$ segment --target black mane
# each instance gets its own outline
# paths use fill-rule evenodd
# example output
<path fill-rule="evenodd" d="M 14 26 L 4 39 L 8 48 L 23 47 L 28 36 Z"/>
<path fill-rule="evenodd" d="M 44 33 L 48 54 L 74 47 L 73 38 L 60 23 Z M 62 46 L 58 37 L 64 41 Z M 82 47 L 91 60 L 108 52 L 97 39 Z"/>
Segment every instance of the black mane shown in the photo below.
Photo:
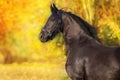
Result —
<path fill-rule="evenodd" d="M 97 36 L 97 30 L 91 25 L 78 16 L 73 14 L 70 12 L 65 12 L 72 17 L 82 28 L 88 35 L 97 40 L 100 42 L 99 38 Z M 63 12 L 64 12 L 64 11 L 63 10 Z M 82 25 L 84 26 L 81 26 Z"/>

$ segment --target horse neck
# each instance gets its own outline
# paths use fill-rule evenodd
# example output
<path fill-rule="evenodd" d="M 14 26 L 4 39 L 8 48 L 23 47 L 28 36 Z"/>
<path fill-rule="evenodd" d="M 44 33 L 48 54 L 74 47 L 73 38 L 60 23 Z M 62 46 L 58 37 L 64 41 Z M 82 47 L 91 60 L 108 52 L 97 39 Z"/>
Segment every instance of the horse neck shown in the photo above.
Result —
<path fill-rule="evenodd" d="M 83 26 L 81 22 L 81 26 L 76 22 L 71 16 L 66 15 L 62 15 L 63 27 L 62 26 L 63 30 L 63 37 L 65 42 L 66 48 L 66 55 L 68 55 L 69 54 L 71 49 L 76 49 L 74 50 L 79 49 L 85 47 L 88 45 L 88 46 L 91 45 L 98 45 L 101 43 L 97 42 L 99 41 L 95 39 L 86 33 L 85 32 L 82 28 L 81 30 L 81 27 L 82 25 Z M 68 40 L 72 37 L 76 39 L 72 39 L 74 40 L 72 42 L 74 43 L 69 43 L 70 40 Z"/>
<path fill-rule="evenodd" d="M 63 23 L 63 34 L 64 38 L 65 38 L 69 37 L 67 36 L 72 37 L 70 36 L 75 37 L 81 37 L 81 36 L 87 39 L 87 38 L 91 39 L 92 37 L 87 34 L 81 27 L 82 25 L 83 27 L 82 23 L 81 26 L 69 15 L 66 15 L 62 18 L 64 22 Z M 79 38 L 79 40 L 80 40 L 80 39 Z"/>

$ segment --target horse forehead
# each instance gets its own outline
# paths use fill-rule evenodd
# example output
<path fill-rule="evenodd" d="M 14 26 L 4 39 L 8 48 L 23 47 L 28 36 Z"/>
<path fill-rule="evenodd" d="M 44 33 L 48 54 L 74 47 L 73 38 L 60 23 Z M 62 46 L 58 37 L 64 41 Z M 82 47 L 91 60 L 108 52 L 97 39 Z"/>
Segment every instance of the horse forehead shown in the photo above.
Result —
<path fill-rule="evenodd" d="M 62 13 L 62 17 L 64 20 L 67 16 L 65 13 Z"/>

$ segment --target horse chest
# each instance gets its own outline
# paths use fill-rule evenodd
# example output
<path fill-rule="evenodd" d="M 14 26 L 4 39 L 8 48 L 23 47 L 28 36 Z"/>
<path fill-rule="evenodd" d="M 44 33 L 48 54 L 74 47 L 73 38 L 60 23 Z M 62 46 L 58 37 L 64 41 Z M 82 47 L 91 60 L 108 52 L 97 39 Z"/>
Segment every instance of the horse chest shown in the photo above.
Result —
<path fill-rule="evenodd" d="M 84 72 L 84 59 L 77 56 L 78 55 L 73 55 L 75 56 L 69 54 L 69 56 L 67 58 L 66 66 L 66 70 L 69 76 L 73 77 L 74 76 L 83 78 Z"/>

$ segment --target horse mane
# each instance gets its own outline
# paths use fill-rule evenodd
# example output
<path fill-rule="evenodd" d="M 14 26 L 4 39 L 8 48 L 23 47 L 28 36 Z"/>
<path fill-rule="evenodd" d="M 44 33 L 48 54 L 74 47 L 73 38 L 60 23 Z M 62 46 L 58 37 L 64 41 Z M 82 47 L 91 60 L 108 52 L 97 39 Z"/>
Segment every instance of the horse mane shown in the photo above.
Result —
<path fill-rule="evenodd" d="M 94 28 L 96 27 L 94 27 L 84 20 L 78 16 L 74 14 L 73 14 L 70 12 L 65 12 L 68 14 L 75 20 L 86 33 L 93 38 L 100 42 L 100 40 L 97 35 L 97 30 Z M 83 26 L 82 27 L 82 25 L 83 25 Z"/>

